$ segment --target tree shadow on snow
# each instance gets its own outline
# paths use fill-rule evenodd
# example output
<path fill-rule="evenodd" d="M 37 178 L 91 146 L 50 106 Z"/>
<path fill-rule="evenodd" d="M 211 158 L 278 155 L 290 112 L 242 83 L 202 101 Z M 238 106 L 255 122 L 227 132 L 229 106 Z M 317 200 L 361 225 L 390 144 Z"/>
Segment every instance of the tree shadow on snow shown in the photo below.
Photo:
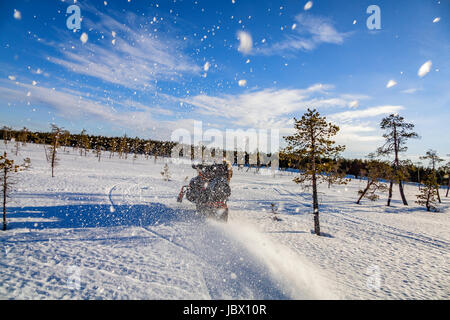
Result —
<path fill-rule="evenodd" d="M 116 205 L 94 204 L 72 205 L 41 207 L 15 207 L 8 209 L 7 218 L 11 218 L 8 222 L 8 229 L 26 228 L 31 229 L 64 228 L 87 228 L 106 227 L 129 226 L 148 226 L 166 224 L 175 221 L 186 221 L 198 219 L 195 215 L 194 211 L 186 210 L 177 210 L 160 203 L 151 203 L 147 205 Z"/>

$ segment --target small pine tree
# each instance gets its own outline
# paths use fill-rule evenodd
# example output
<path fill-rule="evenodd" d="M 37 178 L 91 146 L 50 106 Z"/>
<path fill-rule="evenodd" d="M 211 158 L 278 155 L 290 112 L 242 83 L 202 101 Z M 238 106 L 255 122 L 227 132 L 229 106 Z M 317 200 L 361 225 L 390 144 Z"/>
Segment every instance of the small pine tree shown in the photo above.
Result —
<path fill-rule="evenodd" d="M 379 199 L 377 192 L 384 192 L 388 190 L 387 185 L 380 180 L 383 179 L 389 179 L 392 174 L 392 168 L 388 163 L 375 160 L 372 154 L 368 156 L 370 160 L 367 166 L 367 183 L 365 188 L 358 191 L 359 197 L 356 203 L 359 204 L 364 197 L 372 201 Z"/>
<path fill-rule="evenodd" d="M 417 199 L 416 203 L 426 207 L 428 212 L 432 210 L 436 212 L 438 211 L 437 204 L 437 187 L 438 185 L 436 175 L 433 171 L 424 178 L 423 185 L 419 188 L 420 194 L 416 195 Z"/>
<path fill-rule="evenodd" d="M 162 178 L 163 176 L 164 181 L 168 181 L 170 180 L 170 176 L 169 167 L 167 163 L 164 166 L 162 173 L 161 171 Z"/>
<path fill-rule="evenodd" d="M 52 128 L 51 135 L 52 143 L 50 147 L 50 154 L 49 159 L 51 167 L 52 177 L 54 177 L 54 170 L 59 160 L 57 157 L 57 149 L 58 149 L 60 145 L 60 141 L 62 130 L 62 129 L 53 124 L 52 123 Z"/>
<path fill-rule="evenodd" d="M 2 189 L 3 205 L 3 230 L 6 230 L 7 225 L 6 218 L 6 208 L 8 193 L 10 190 L 12 185 L 11 176 L 12 173 L 16 173 L 26 169 L 30 166 L 30 162 L 29 158 L 24 160 L 24 164 L 20 165 L 15 165 L 14 160 L 6 158 L 8 157 L 6 151 L 0 158 L 0 167 L 1 175 L 0 180 Z"/>
<path fill-rule="evenodd" d="M 3 140 L 5 145 L 7 145 L 9 139 L 10 140 L 11 138 L 11 132 L 12 128 L 11 127 L 3 126 L 2 130 L 3 132 Z"/>
<path fill-rule="evenodd" d="M 437 173 L 436 168 L 439 163 L 444 161 L 444 159 L 440 158 L 435 150 L 428 150 L 425 156 L 419 157 L 423 160 L 428 160 L 432 170 L 433 173 L 436 177 Z M 441 200 L 439 192 L 439 184 L 436 183 L 436 190 L 438 202 L 441 203 Z"/>

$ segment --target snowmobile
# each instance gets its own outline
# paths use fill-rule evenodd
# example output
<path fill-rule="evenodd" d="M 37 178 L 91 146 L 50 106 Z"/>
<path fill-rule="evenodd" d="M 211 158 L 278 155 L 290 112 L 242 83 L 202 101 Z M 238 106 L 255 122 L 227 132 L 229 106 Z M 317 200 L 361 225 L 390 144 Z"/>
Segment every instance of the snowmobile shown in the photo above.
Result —
<path fill-rule="evenodd" d="M 227 201 L 231 193 L 231 189 L 229 185 L 229 180 L 231 176 L 230 172 L 231 168 L 225 163 L 221 164 L 213 164 L 209 165 L 205 164 L 192 165 L 193 169 L 197 170 L 198 175 L 190 180 L 189 184 L 182 187 L 177 200 L 179 202 L 181 202 L 185 194 L 188 201 L 195 203 L 197 212 L 203 216 L 207 217 L 211 217 L 224 222 L 228 221 L 228 210 Z"/>

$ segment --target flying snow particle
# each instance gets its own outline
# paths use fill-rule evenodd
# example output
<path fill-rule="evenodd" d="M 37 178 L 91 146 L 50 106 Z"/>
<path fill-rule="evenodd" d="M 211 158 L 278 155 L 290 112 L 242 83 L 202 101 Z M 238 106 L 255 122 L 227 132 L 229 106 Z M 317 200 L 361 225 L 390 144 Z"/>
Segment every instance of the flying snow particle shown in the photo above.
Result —
<path fill-rule="evenodd" d="M 15 81 L 16 79 L 16 77 L 12 75 L 9 75 L 8 77 L 11 81 Z"/>
<path fill-rule="evenodd" d="M 108 3 L 106 2 L 108 1 L 104 1 L 104 4 L 106 7 Z"/>
<path fill-rule="evenodd" d="M 21 17 L 21 12 L 15 9 L 14 10 L 14 15 L 13 15 L 15 19 L 20 20 L 21 20 L 22 16 Z"/>
<path fill-rule="evenodd" d="M 33 86 L 36 86 L 37 82 L 33 80 L 32 83 Z"/>
<path fill-rule="evenodd" d="M 350 108 L 357 108 L 359 106 L 359 102 L 358 100 L 354 100 L 350 102 L 349 105 Z"/>
<path fill-rule="evenodd" d="M 247 82 L 246 80 L 242 79 L 243 80 L 239 80 L 238 83 L 239 86 L 242 87 L 246 86 Z"/>
<path fill-rule="evenodd" d="M 239 31 L 241 32 L 238 32 L 238 38 L 240 42 L 240 44 L 238 48 L 238 51 L 243 52 L 241 53 L 247 54 L 251 52 L 252 48 L 252 39 L 251 35 L 247 32 L 243 31 Z"/>
<path fill-rule="evenodd" d="M 87 42 L 88 40 L 88 35 L 85 33 L 83 33 L 80 38 L 80 40 L 81 40 L 83 44 Z"/>
<path fill-rule="evenodd" d="M 246 60 L 246 64 L 250 63 L 250 61 L 252 60 L 248 59 Z"/>
<path fill-rule="evenodd" d="M 206 62 L 203 67 L 204 71 L 207 72 L 208 71 L 210 67 L 210 63 L 208 62 Z"/>
<path fill-rule="evenodd" d="M 442 19 L 440 17 L 436 17 L 433 21 L 433 23 L 436 23 L 440 21 Z"/>
<path fill-rule="evenodd" d="M 116 35 L 116 32 L 114 31 L 112 31 L 112 35 L 115 39 Z"/>
<path fill-rule="evenodd" d="M 235 278 L 236 280 L 237 276 L 235 273 L 231 273 L 230 276 L 230 278 L 234 280 Z"/>
<path fill-rule="evenodd" d="M 111 213 L 115 212 L 115 208 L 112 206 L 110 206 L 110 211 Z"/>
<path fill-rule="evenodd" d="M 113 45 L 115 45 L 116 41 L 116 39 L 113 39 L 112 42 Z"/>
<path fill-rule="evenodd" d="M 305 11 L 311 9 L 313 5 L 313 2 L 311 1 L 309 1 L 305 4 L 304 9 Z"/>
<path fill-rule="evenodd" d="M 31 92 L 29 90 L 27 93 L 27 97 L 30 97 L 31 96 Z"/>
<path fill-rule="evenodd" d="M 357 20 L 353 20 L 353 24 L 354 26 L 357 22 Z"/>
<path fill-rule="evenodd" d="M 389 80 L 386 86 L 386 88 L 390 88 L 398 84 L 397 83 L 395 80 Z"/>
<path fill-rule="evenodd" d="M 292 30 L 296 29 L 297 25 L 297 24 L 294 23 L 291 28 Z"/>
<path fill-rule="evenodd" d="M 262 43 L 265 43 L 266 41 L 265 37 L 264 39 L 261 40 Z"/>
<path fill-rule="evenodd" d="M 432 66 L 432 61 L 430 60 L 426 62 L 419 68 L 418 72 L 418 76 L 420 77 L 424 77 L 427 73 L 429 73 Z"/>

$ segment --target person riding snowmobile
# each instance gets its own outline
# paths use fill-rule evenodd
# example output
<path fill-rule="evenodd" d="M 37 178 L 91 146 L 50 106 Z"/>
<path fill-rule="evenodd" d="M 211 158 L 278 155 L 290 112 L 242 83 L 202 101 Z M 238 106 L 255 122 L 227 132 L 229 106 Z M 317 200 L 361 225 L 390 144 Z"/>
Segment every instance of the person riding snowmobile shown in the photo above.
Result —
<path fill-rule="evenodd" d="M 227 221 L 228 217 L 228 211 L 227 202 L 228 198 L 231 194 L 231 189 L 229 185 L 232 175 L 232 170 L 231 163 L 225 161 L 221 164 L 217 164 L 205 165 L 207 164 L 191 165 L 197 171 L 198 175 L 190 180 L 189 185 L 183 186 L 177 200 L 181 202 L 185 193 L 187 200 L 196 204 L 197 213 L 210 217 L 211 216 L 223 221 Z"/>

